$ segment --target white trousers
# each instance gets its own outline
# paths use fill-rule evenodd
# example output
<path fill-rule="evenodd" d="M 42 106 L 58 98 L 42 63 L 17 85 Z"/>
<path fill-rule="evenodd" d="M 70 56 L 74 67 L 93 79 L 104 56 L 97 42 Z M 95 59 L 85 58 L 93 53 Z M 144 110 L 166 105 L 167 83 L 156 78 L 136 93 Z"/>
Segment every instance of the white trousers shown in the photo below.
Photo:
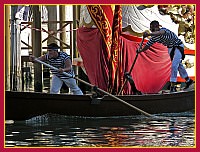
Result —
<path fill-rule="evenodd" d="M 184 80 L 187 76 L 188 77 L 187 71 L 185 69 L 182 63 L 182 55 L 178 48 L 175 48 L 174 57 L 172 61 L 171 70 L 170 82 L 177 82 L 177 75 L 178 71 L 180 75 Z M 170 55 L 170 51 L 171 53 L 172 48 L 168 48 L 168 52 Z M 183 43 L 181 46 L 184 47 Z"/>
<path fill-rule="evenodd" d="M 63 82 L 68 86 L 71 93 L 75 95 L 83 95 L 83 94 L 80 88 L 77 86 L 76 81 L 74 78 L 65 79 L 61 79 L 55 75 L 53 75 L 52 79 L 51 90 L 50 88 L 50 93 L 55 94 L 56 94 L 60 93 L 60 90 L 62 86 Z"/>

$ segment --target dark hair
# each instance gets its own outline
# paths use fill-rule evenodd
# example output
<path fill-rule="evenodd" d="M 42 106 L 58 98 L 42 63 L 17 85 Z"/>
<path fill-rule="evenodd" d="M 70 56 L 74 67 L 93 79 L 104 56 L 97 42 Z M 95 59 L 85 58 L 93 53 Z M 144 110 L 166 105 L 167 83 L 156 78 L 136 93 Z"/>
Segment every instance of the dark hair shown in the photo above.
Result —
<path fill-rule="evenodd" d="M 155 20 L 151 22 L 150 25 L 152 25 L 158 27 L 159 27 L 159 22 Z"/>
<path fill-rule="evenodd" d="M 52 43 L 48 45 L 47 44 L 47 49 L 52 50 L 58 51 L 59 47 L 56 43 Z"/>

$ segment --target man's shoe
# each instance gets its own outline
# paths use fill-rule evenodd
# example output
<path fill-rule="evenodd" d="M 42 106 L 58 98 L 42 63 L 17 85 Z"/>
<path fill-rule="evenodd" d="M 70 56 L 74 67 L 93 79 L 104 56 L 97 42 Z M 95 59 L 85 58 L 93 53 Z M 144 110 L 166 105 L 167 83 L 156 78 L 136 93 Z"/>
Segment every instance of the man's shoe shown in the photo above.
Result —
<path fill-rule="evenodd" d="M 187 82 L 186 80 L 185 84 L 186 82 L 186 85 L 184 89 L 186 89 L 190 87 L 190 85 L 191 85 L 195 82 L 191 79 Z"/>
<path fill-rule="evenodd" d="M 171 86 L 170 88 L 170 92 L 177 92 L 176 87 L 177 86 Z"/>

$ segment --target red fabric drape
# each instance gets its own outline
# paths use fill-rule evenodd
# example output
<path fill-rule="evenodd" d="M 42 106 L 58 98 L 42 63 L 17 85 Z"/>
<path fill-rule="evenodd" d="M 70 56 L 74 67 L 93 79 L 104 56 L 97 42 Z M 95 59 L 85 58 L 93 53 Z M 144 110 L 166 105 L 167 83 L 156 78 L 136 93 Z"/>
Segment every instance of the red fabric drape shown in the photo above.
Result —
<path fill-rule="evenodd" d="M 113 94 L 117 94 L 122 86 L 124 82 L 124 72 L 129 72 L 130 69 L 135 57 L 137 49 L 141 40 L 140 38 L 125 34 L 121 34 L 122 18 L 121 9 L 121 5 L 116 5 L 114 11 L 112 10 L 111 5 L 87 5 L 87 8 L 90 14 L 90 15 L 98 29 L 98 31 L 95 29 L 91 29 L 91 34 L 87 28 L 87 30 L 83 28 L 78 30 L 78 41 L 77 39 L 78 48 L 83 59 L 86 70 L 88 74 L 89 80 L 94 84 L 105 90 Z M 131 74 L 135 82 L 137 89 L 145 93 L 157 93 L 164 85 L 169 79 L 170 73 L 170 68 L 171 62 L 169 57 L 168 52 L 166 47 L 160 44 L 155 44 L 148 50 L 140 54 L 136 62 L 134 69 Z M 87 45 L 87 50 L 91 53 L 96 53 L 93 56 L 97 58 L 97 60 L 89 59 L 88 55 L 84 49 Z M 132 94 L 128 83 L 124 89 L 124 94 Z M 94 72 L 102 74 L 97 76 Z M 85 33 L 90 34 L 85 36 Z M 92 66 L 91 63 L 95 63 Z M 99 36 L 95 38 L 94 36 Z M 93 38 L 91 41 L 91 36 Z M 90 35 L 93 33 L 94 35 Z M 95 41 L 99 39 L 99 41 Z M 97 51 L 91 50 L 93 49 Z M 97 67 L 93 66 L 97 65 Z"/>
<path fill-rule="evenodd" d="M 119 37 L 121 33 L 122 27 L 122 13 L 121 6 L 119 5 L 115 5 L 114 11 L 112 10 L 111 5 L 87 5 L 88 12 L 89 12 L 91 17 L 102 35 L 106 48 L 105 49 L 108 61 L 109 61 L 108 68 L 109 68 L 108 87 L 108 91 L 111 93 L 117 93 L 120 86 L 121 75 L 120 72 L 121 70 L 119 66 L 120 61 L 119 54 L 120 54 Z"/>
<path fill-rule="evenodd" d="M 113 17 L 112 35 L 112 39 L 111 52 L 111 56 L 109 60 L 109 77 L 108 90 L 110 93 L 114 93 L 116 94 L 120 88 L 121 84 L 121 80 L 123 75 L 121 73 L 122 71 L 121 66 L 119 66 L 121 62 L 121 57 L 120 57 L 121 52 L 120 45 L 120 37 L 122 29 L 122 13 L 121 6 L 119 5 L 115 5 L 114 18 Z"/>
<path fill-rule="evenodd" d="M 131 74 L 136 86 L 136 88 L 144 93 L 156 93 L 160 91 L 169 79 L 170 75 L 170 68 L 171 62 L 169 57 L 167 48 L 160 44 L 156 43 L 148 50 L 139 54 Z M 130 38 L 131 36 L 129 37 L 130 39 L 125 38 L 123 34 L 121 37 L 121 43 L 122 47 L 121 47 L 123 54 L 123 60 L 122 64 L 124 70 L 128 72 L 129 71 L 134 60 L 136 55 L 136 51 L 139 46 L 139 43 L 137 41 L 141 38 L 134 37 Z M 126 94 L 131 94 L 130 86 L 128 89 L 126 86 L 125 91 Z M 144 46 L 147 41 L 146 40 L 143 44 L 143 46 Z"/>
<path fill-rule="evenodd" d="M 110 5 L 86 5 L 91 17 L 95 23 L 95 24 L 99 30 L 102 35 L 103 41 L 105 42 L 106 50 L 108 54 L 107 58 L 109 59 L 111 55 L 111 49 L 112 39 L 112 35 L 113 17 L 114 15 L 113 10 L 112 10 Z"/>
<path fill-rule="evenodd" d="M 109 71 L 108 66 L 107 52 L 105 50 L 105 46 L 101 45 L 106 43 L 101 42 L 103 41 L 103 40 L 102 36 L 99 30 L 95 28 L 96 29 L 90 28 L 92 29 L 86 28 L 79 28 L 77 31 L 77 46 L 80 54 L 83 60 L 83 63 L 89 79 L 91 84 L 95 85 L 104 90 L 107 91 L 108 79 L 108 75 Z"/>
<path fill-rule="evenodd" d="M 139 54 L 138 58 L 131 74 L 135 82 L 137 89 L 145 93 L 156 93 L 161 90 L 161 89 L 169 79 L 170 73 L 170 64 L 171 64 L 167 49 L 167 48 L 160 44 L 156 43 L 151 48 L 151 49 L 146 51 Z M 90 81 L 92 84 L 97 86 L 106 91 L 107 90 L 107 86 L 109 74 L 108 61 L 105 55 L 105 46 L 103 46 L 102 38 L 101 34 L 98 29 L 79 28 L 77 31 L 77 46 L 81 56 L 83 58 L 83 62 Z M 129 71 L 134 59 L 136 54 L 136 50 L 139 46 L 141 39 L 133 36 L 127 35 L 120 35 L 120 46 L 121 54 L 120 52 L 121 64 L 119 65 L 122 69 L 121 75 Z M 132 94 L 131 87 L 127 84 L 124 91 L 124 94 Z"/>

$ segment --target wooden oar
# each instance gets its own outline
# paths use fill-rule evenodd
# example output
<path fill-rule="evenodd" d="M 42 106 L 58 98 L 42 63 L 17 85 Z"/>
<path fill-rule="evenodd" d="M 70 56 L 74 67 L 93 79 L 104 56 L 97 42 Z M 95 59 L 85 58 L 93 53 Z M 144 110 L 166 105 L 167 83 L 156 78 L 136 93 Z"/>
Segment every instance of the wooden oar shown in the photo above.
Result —
<path fill-rule="evenodd" d="M 152 117 L 152 115 L 132 105 L 117 97 L 97 87 L 79 78 L 71 75 L 71 74 L 64 72 L 62 73 L 67 76 L 75 79 L 89 86 L 94 88 L 95 87 L 95 89 L 115 99 L 128 106 L 134 109 L 135 110 L 136 110 L 145 115 L 149 117 Z M 33 60 L 44 65 L 50 68 L 58 71 L 58 68 L 55 67 L 44 62 L 39 60 L 40 59 L 35 58 L 37 59 Z"/>
<path fill-rule="evenodd" d="M 136 55 L 133 63 L 128 73 L 130 75 L 132 71 L 138 57 L 138 54 L 140 53 L 136 52 Z M 119 95 L 120 95 L 124 88 L 124 87 L 126 84 L 128 80 L 127 78 L 126 78 L 118 94 Z M 144 37 L 143 37 L 139 47 L 140 50 L 144 41 Z"/>

